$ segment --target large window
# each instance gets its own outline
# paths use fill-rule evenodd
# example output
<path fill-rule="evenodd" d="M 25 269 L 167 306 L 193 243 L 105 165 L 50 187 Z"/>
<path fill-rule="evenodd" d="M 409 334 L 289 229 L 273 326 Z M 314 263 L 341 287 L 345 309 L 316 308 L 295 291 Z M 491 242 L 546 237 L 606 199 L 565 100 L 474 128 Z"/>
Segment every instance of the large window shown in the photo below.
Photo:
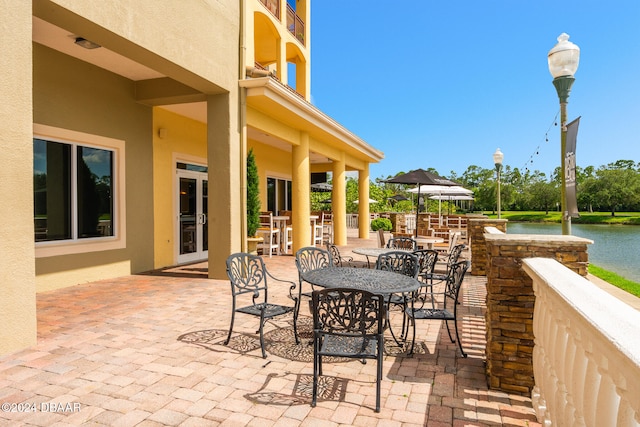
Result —
<path fill-rule="evenodd" d="M 114 150 L 75 143 L 38 138 L 34 138 L 34 217 L 36 242 L 93 239 L 114 236 L 115 225 L 114 208 Z"/>

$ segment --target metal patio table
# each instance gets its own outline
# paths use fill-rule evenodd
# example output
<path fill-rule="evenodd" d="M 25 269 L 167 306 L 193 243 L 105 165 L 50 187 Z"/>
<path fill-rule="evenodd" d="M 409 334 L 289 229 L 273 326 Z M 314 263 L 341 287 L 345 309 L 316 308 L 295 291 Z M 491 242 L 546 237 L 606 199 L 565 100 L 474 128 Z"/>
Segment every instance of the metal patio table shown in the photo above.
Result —
<path fill-rule="evenodd" d="M 399 294 L 410 293 L 418 290 L 421 284 L 417 279 L 397 273 L 385 270 L 345 267 L 327 267 L 302 273 L 302 279 L 314 285 L 326 288 L 347 288 L 363 290 L 378 294 L 382 294 L 387 302 L 391 294 Z M 392 336 L 398 345 L 403 346 L 396 337 L 389 323 L 389 314 L 387 310 L 387 323 Z M 410 297 L 411 304 L 413 307 L 413 299 Z"/>

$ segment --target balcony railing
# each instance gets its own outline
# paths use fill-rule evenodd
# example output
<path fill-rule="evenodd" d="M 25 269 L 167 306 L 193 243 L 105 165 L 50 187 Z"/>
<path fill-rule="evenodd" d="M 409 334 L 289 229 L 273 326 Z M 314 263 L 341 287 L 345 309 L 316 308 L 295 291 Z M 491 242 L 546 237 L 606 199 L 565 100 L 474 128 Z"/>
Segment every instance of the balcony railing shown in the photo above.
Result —
<path fill-rule="evenodd" d="M 640 322 L 640 312 L 604 291 L 589 281 L 549 258 L 523 259 L 523 268 L 532 279 L 536 299 L 534 312 L 533 327 L 535 342 L 533 353 L 533 368 L 535 384 L 532 394 L 532 404 L 542 425 L 564 426 L 640 426 L 640 345 L 638 339 L 638 326 Z"/>
<path fill-rule="evenodd" d="M 303 20 L 297 15 L 295 11 L 291 6 L 287 5 L 287 28 L 294 36 L 297 39 L 305 46 L 305 24 Z"/>
<path fill-rule="evenodd" d="M 278 0 L 260 0 L 261 3 L 278 19 L 280 19 L 280 1 Z"/>
<path fill-rule="evenodd" d="M 286 16 L 287 20 L 286 23 L 288 31 L 299 41 L 305 46 L 305 24 L 303 20 L 292 7 L 287 4 L 287 12 Z M 280 4 L 279 0 L 259 0 L 279 21 L 280 17 Z"/>

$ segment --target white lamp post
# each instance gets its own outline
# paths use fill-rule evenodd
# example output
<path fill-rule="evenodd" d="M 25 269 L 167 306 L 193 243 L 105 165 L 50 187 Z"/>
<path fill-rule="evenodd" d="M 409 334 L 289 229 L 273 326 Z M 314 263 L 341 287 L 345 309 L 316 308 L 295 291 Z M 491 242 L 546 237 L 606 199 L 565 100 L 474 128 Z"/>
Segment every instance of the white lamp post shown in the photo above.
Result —
<path fill-rule="evenodd" d="M 497 216 L 499 220 L 501 217 L 501 192 L 500 190 L 501 172 L 504 155 L 498 147 L 493 156 L 493 158 L 497 175 Z"/>
<path fill-rule="evenodd" d="M 571 235 L 571 219 L 567 210 L 566 190 L 565 183 L 567 172 L 565 168 L 565 155 L 567 126 L 566 128 L 567 116 L 566 108 L 571 87 L 575 80 L 574 75 L 577 70 L 579 63 L 580 50 L 578 46 L 568 41 L 570 35 L 563 33 L 557 38 L 558 43 L 548 52 L 548 62 L 549 70 L 554 79 L 553 83 L 557 91 L 560 103 L 561 129 L 561 204 L 562 226 L 562 235 Z"/>

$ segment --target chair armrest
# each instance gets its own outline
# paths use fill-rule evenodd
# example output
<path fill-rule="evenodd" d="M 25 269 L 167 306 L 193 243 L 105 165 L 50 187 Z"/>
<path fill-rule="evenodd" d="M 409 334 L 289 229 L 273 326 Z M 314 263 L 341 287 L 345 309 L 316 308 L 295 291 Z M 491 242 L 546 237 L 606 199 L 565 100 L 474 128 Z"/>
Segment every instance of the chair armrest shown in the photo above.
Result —
<path fill-rule="evenodd" d="M 297 303 L 298 302 L 298 298 L 295 292 L 293 291 L 297 288 L 298 284 L 292 281 L 281 279 L 274 276 L 267 270 L 266 272 L 269 278 L 281 283 L 285 283 L 289 285 L 289 298 L 296 302 Z"/>

